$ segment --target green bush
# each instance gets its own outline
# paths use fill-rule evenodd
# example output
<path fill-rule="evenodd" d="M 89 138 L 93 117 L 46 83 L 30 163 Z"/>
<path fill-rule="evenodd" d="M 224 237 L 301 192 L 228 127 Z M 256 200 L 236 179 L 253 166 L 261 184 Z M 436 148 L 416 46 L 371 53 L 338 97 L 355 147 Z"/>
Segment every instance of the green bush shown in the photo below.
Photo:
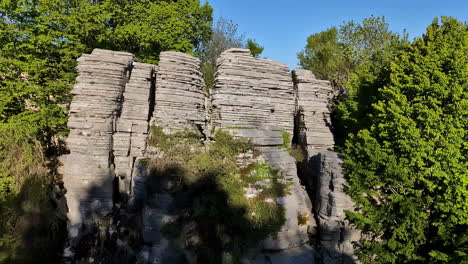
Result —
<path fill-rule="evenodd" d="M 44 163 L 44 158 L 40 144 L 35 140 L 30 129 L 26 126 L 16 126 L 9 124 L 0 124 L 0 263 L 56 263 L 66 235 L 66 227 L 64 211 L 57 210 L 57 204 L 53 204 L 50 196 L 52 179 Z"/>
<path fill-rule="evenodd" d="M 189 140 L 179 133 L 175 133 L 171 135 L 161 134 L 162 130 L 153 128 L 161 142 L 152 142 L 161 148 L 162 152 L 173 149 L 173 145 L 162 142 L 178 141 L 181 150 L 163 158 L 171 161 L 154 160 L 151 166 L 156 167 L 169 163 L 174 164 L 174 160 L 178 161 L 178 175 L 169 175 L 168 170 L 163 169 L 155 170 L 160 173 L 152 177 L 171 177 L 177 180 L 178 185 L 173 188 L 175 196 L 183 200 L 176 202 L 179 211 L 182 215 L 177 222 L 166 224 L 162 231 L 170 238 L 175 241 L 197 241 L 190 244 L 190 249 L 195 252 L 202 263 L 220 263 L 223 259 L 228 258 L 236 263 L 252 248 L 256 246 L 260 241 L 276 234 L 281 228 L 285 221 L 284 208 L 276 203 L 276 198 L 283 195 L 287 192 L 288 184 L 283 182 L 280 172 L 270 167 L 264 162 L 256 162 L 241 170 L 237 164 L 238 155 L 252 149 L 245 139 L 235 138 L 225 131 L 219 130 L 215 133 L 214 141 L 206 145 L 206 149 L 194 146 L 199 146 L 198 142 Z M 261 193 L 256 197 L 250 199 L 245 197 L 245 188 L 255 186 L 256 182 L 268 179 L 271 183 L 269 187 L 264 187 Z M 185 155 L 183 159 L 172 155 Z M 180 231 L 190 229 L 189 234 Z M 269 198 L 272 202 L 264 201 Z M 186 151 L 193 148 L 195 151 Z M 185 242 L 181 247 L 187 246 Z"/>

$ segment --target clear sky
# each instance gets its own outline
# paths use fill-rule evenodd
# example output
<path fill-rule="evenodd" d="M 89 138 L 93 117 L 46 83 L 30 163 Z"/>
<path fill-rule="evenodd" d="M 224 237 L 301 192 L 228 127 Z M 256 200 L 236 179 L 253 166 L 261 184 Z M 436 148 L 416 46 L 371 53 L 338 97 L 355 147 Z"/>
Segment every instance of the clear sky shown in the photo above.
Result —
<path fill-rule="evenodd" d="M 373 14 L 377 16 L 384 16 L 389 24 L 392 31 L 401 33 L 405 28 L 412 38 L 425 33 L 425 28 L 431 23 L 434 17 L 451 16 L 468 23 L 468 0 L 324 0 L 211 0 L 207 1 L 213 6 L 215 19 L 221 17 L 231 20 L 239 26 L 239 31 L 254 39 L 265 48 L 262 56 L 285 63 L 292 69 L 296 68 L 298 62 L 296 54 L 305 47 L 307 36 L 319 32 L 333 26 L 338 26 L 344 21 L 352 20 L 359 21 Z"/>

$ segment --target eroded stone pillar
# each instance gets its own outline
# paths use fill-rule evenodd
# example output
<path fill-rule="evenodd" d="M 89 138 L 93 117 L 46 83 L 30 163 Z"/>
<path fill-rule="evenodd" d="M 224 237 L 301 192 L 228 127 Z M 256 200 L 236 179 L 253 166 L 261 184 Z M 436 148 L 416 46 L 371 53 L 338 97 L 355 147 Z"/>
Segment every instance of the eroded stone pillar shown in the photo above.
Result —
<path fill-rule="evenodd" d="M 66 141 L 71 154 L 60 157 L 63 164 L 62 170 L 64 185 L 67 191 L 66 196 L 69 209 L 68 215 L 69 221 L 69 234 L 71 238 L 77 237 L 82 224 L 95 220 L 111 212 L 113 203 L 113 183 L 114 169 L 112 152 L 113 148 L 113 136 L 116 126 L 116 121 L 121 108 L 122 94 L 128 79 L 128 75 L 134 56 L 129 53 L 95 49 L 91 54 L 84 54 L 78 60 L 78 69 L 79 75 L 72 91 L 73 97 L 70 107 L 70 117 L 68 123 L 70 133 Z"/>
<path fill-rule="evenodd" d="M 200 59 L 181 52 L 161 52 L 156 84 L 156 102 L 152 122 L 153 125 L 159 126 L 169 130 L 194 129 L 202 129 L 205 125 L 205 110 L 204 83 L 202 75 L 200 71 Z"/>
<path fill-rule="evenodd" d="M 331 111 L 330 107 L 333 96 L 333 89 L 328 81 L 316 79 L 312 72 L 305 70 L 294 70 L 293 77 L 295 86 L 297 106 L 296 111 L 296 121 L 298 142 L 307 153 L 307 160 L 300 169 L 304 181 L 308 186 L 314 206 L 314 211 L 318 226 L 317 234 L 319 241 L 321 263 L 329 264 L 354 263 L 356 260 L 352 243 L 360 240 L 360 232 L 352 227 L 346 219 L 345 210 L 353 210 L 354 204 L 351 199 L 345 192 L 346 182 L 342 172 L 342 159 L 338 153 L 331 151 L 334 145 L 330 115 Z"/>

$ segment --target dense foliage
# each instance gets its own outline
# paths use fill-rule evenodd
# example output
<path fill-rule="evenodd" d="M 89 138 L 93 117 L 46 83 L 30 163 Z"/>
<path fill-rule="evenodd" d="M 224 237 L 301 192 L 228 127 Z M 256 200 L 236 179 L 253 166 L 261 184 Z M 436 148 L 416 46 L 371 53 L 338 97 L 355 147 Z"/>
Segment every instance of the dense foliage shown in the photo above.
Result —
<path fill-rule="evenodd" d="M 468 26 L 452 18 L 442 17 L 442 25 L 436 20 L 427 28 L 427 32 L 412 43 L 385 30 L 388 26 L 378 19 L 364 20 L 363 24 L 349 23 L 340 29 L 340 40 L 336 41 L 337 31 L 333 29 L 311 36 L 305 51 L 312 46 L 313 52 L 311 58 L 333 68 L 342 55 L 351 66 L 345 82 L 348 92 L 335 106 L 335 126 L 338 138 L 345 143 L 337 148 L 344 152 L 346 173 L 350 186 L 348 192 L 356 203 L 358 213 L 348 213 L 349 218 L 364 231 L 365 239 L 360 246 L 360 259 L 366 263 L 459 263 L 468 258 L 468 169 L 467 165 L 468 89 Z M 334 76 L 324 76 L 318 75 L 333 80 Z"/>
<path fill-rule="evenodd" d="M 377 101 L 372 107 L 369 127 L 364 127 L 347 141 L 345 150 L 347 174 L 351 185 L 349 192 L 357 204 L 361 214 L 350 214 L 351 219 L 369 235 L 370 240 L 362 244 L 361 258 L 369 263 L 459 263 L 468 257 L 468 169 L 467 165 L 468 89 L 468 27 L 452 18 L 442 17 L 442 25 L 435 20 L 423 37 L 418 38 L 390 63 L 388 81 L 378 90 Z"/>
<path fill-rule="evenodd" d="M 199 48 L 202 40 L 209 38 L 211 32 L 212 8 L 207 4 L 200 5 L 200 1 L 194 0 L 163 1 L 147 0 L 125 1 L 107 0 L 66 0 L 0 0 L 0 138 L 0 197 L 2 214 L 0 220 L 4 225 L 0 233 L 0 242 L 8 237 L 9 245 L 22 243 L 21 236 L 28 230 L 15 228 L 19 220 L 15 217 L 6 219 L 5 209 L 15 216 L 21 206 L 17 198 L 25 188 L 23 184 L 30 181 L 29 176 L 43 183 L 44 188 L 36 188 L 37 195 L 21 196 L 30 199 L 32 204 L 43 204 L 43 197 L 49 197 L 50 185 L 57 180 L 46 171 L 53 168 L 53 157 L 59 153 L 60 146 L 56 136 L 66 134 L 67 111 L 66 106 L 71 98 L 69 92 L 76 76 L 76 58 L 85 52 L 89 52 L 96 48 L 102 48 L 133 52 L 141 62 L 157 62 L 159 53 L 165 50 L 175 50 L 194 54 Z M 1 255 L 15 255 L 16 253 L 3 248 L 4 242 L 0 247 Z M 41 173 L 35 173 L 36 168 L 44 168 L 48 165 Z M 33 238 L 38 241 L 45 236 Z"/>
<path fill-rule="evenodd" d="M 369 67 L 374 63 L 380 64 L 381 60 L 387 59 L 395 45 L 395 42 L 407 40 L 404 33 L 402 38 L 389 30 L 389 26 L 384 17 L 376 17 L 372 16 L 365 19 L 360 23 L 353 21 L 349 21 L 343 24 L 338 28 L 334 27 L 312 35 L 308 37 L 306 46 L 304 50 L 298 54 L 299 62 L 302 68 L 310 70 L 315 74 L 317 78 L 329 80 L 335 88 L 339 88 L 344 85 L 349 86 L 348 81 L 353 78 L 352 74 L 356 67 L 363 65 Z"/>

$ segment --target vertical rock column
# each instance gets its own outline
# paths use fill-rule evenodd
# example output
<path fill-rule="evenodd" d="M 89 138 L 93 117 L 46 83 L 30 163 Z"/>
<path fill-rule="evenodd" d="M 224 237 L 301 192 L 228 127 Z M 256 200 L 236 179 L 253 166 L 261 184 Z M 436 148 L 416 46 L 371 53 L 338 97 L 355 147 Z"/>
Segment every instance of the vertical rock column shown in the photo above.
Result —
<path fill-rule="evenodd" d="M 190 129 L 199 129 L 203 128 L 205 124 L 204 91 L 204 84 L 200 69 L 200 63 L 199 59 L 189 55 L 177 52 L 162 52 L 160 55 L 160 61 L 156 79 L 155 106 L 151 123 L 156 126 L 162 127 L 166 133 L 175 132 L 179 130 Z M 168 263 L 172 263 L 170 259 L 175 255 L 174 246 L 161 232 L 161 228 L 166 222 L 174 220 L 174 216 L 171 214 L 170 209 L 173 205 L 173 195 L 170 190 L 171 186 L 170 179 L 161 180 L 160 190 L 153 193 L 147 193 L 143 206 L 142 214 L 144 246 L 138 255 L 138 263 Z"/>
<path fill-rule="evenodd" d="M 72 90 L 73 100 L 70 106 L 70 116 L 68 124 L 70 132 L 66 142 L 71 154 L 62 157 L 63 166 L 62 171 L 64 184 L 67 191 L 66 197 L 69 209 L 68 216 L 70 223 L 70 238 L 78 236 L 79 229 L 82 224 L 111 212 L 113 191 L 112 185 L 113 179 L 113 159 L 112 155 L 113 143 L 113 134 L 115 130 L 117 117 L 120 111 L 122 95 L 127 79 L 128 72 L 134 58 L 132 54 L 121 52 L 116 52 L 96 49 L 89 55 L 84 55 L 79 58 L 77 82 Z"/>
<path fill-rule="evenodd" d="M 252 57 L 249 50 L 243 49 L 230 49 L 222 54 L 218 61 L 218 68 L 213 95 L 213 124 L 215 128 L 221 128 L 239 137 L 248 138 L 256 151 L 273 167 L 280 170 L 284 181 L 288 183 L 288 190 L 284 197 L 278 197 L 275 202 L 285 209 L 286 222 L 276 236 L 266 239 L 261 246 L 262 252 L 251 259 L 250 264 L 265 263 L 265 259 L 270 259 L 271 263 L 312 263 L 314 259 L 313 249 L 308 246 L 309 238 L 309 231 L 312 227 L 311 203 L 305 191 L 301 185 L 297 173 L 296 162 L 281 145 L 292 143 L 283 141 L 283 133 L 287 132 L 292 135 L 294 124 L 294 111 L 295 107 L 293 83 L 287 66 L 278 62 Z"/>
<path fill-rule="evenodd" d="M 145 150 L 148 131 L 148 125 L 154 102 L 154 89 L 156 73 L 156 66 L 149 64 L 137 63 L 133 63 L 133 68 L 128 82 L 125 87 L 125 91 L 123 95 L 123 102 L 121 114 L 117 122 L 117 131 L 114 136 L 115 173 L 119 180 L 119 190 L 121 194 L 132 194 L 131 188 L 138 187 L 131 183 L 133 180 L 133 176 L 138 177 L 143 175 L 133 175 L 134 171 L 141 171 L 133 169 L 135 164 L 141 164 L 135 161 L 143 159 Z"/>
<path fill-rule="evenodd" d="M 316 79 L 311 71 L 298 69 L 293 71 L 293 78 L 296 92 L 297 108 L 296 110 L 300 117 L 302 124 L 303 132 L 301 136 L 301 143 L 307 146 L 309 154 L 316 153 L 322 150 L 325 150 L 334 146 L 334 142 L 333 135 L 331 131 L 330 108 L 329 108 L 333 93 L 333 89 L 328 81 Z"/>
<path fill-rule="evenodd" d="M 359 232 L 351 227 L 345 216 L 344 210 L 353 210 L 353 203 L 350 197 L 345 194 L 345 180 L 342 173 L 342 160 L 338 153 L 327 150 L 333 147 L 334 141 L 331 129 L 330 110 L 330 104 L 333 94 L 333 90 L 328 81 L 316 79 L 312 72 L 305 70 L 294 70 L 293 76 L 296 92 L 297 107 L 296 112 L 296 122 L 299 144 L 306 150 L 307 156 L 306 166 L 302 168 L 303 179 L 307 184 L 313 200 L 315 216 L 318 222 L 318 234 L 320 242 L 320 251 L 322 262 L 327 264 L 336 263 L 354 263 L 352 242 L 359 240 Z"/>
<path fill-rule="evenodd" d="M 321 253 L 322 261 L 327 264 L 355 263 L 356 259 L 352 242 L 357 242 L 360 238 L 360 232 L 351 226 L 346 219 L 345 210 L 353 211 L 354 204 L 348 195 L 345 194 L 346 182 L 342 173 L 342 160 L 338 153 L 330 151 L 324 151 L 319 153 L 318 158 L 318 177 L 315 210 L 318 215 L 320 232 L 320 244 L 322 249 Z"/>
<path fill-rule="evenodd" d="M 294 125 L 292 121 L 294 114 L 294 93 L 291 78 L 288 67 L 281 63 L 265 59 L 254 58 L 248 49 L 231 49 L 224 52 L 218 60 L 218 67 L 213 96 L 213 114 L 212 118 L 214 127 L 236 127 L 255 128 L 267 130 L 283 130 L 292 135 Z"/>
<path fill-rule="evenodd" d="M 161 52 L 159 67 L 156 83 L 156 103 L 153 116 L 152 124 L 162 127 L 169 130 L 192 129 L 199 127 L 202 128 L 205 124 L 205 111 L 204 106 L 205 102 L 204 93 L 204 83 L 200 69 L 200 59 L 180 52 Z"/>

